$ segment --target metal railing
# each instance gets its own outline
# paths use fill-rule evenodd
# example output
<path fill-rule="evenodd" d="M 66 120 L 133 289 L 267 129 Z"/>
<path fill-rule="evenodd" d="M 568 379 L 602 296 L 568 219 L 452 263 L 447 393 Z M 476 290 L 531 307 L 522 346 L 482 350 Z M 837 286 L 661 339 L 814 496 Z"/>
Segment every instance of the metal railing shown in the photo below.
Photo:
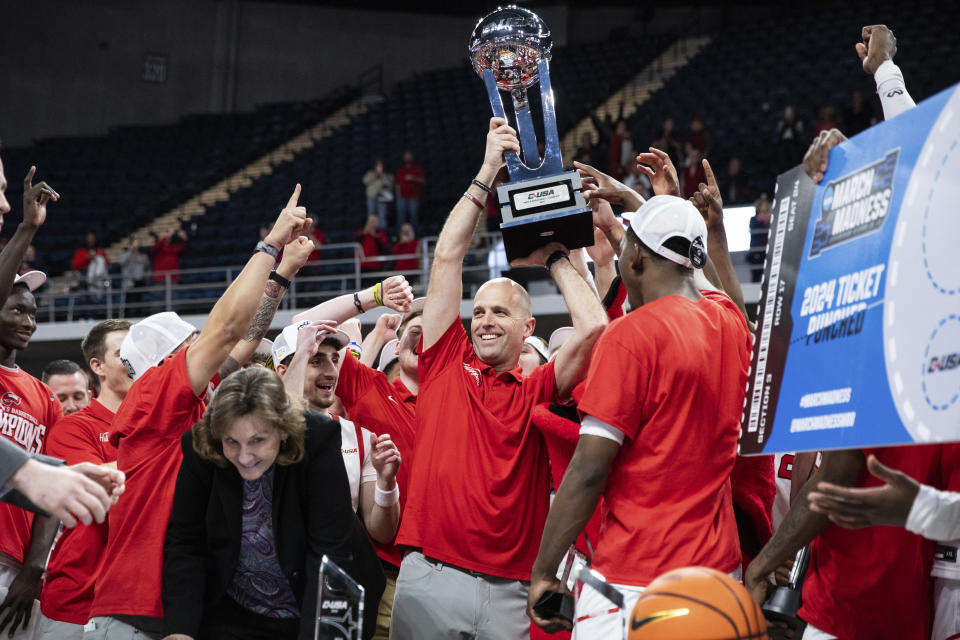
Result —
<path fill-rule="evenodd" d="M 163 311 L 175 311 L 182 314 L 206 314 L 241 271 L 244 265 L 151 272 L 145 278 L 153 284 L 129 287 L 121 274 L 112 274 L 94 286 L 81 280 L 81 287 L 63 291 L 43 290 L 37 292 L 38 321 L 51 323 L 110 318 L 137 318 Z M 281 304 L 281 309 L 307 308 L 334 297 L 361 289 L 400 272 L 410 281 L 417 297 L 426 293 L 437 236 L 421 238 L 418 253 L 366 257 L 359 243 L 326 244 L 320 248 L 321 254 L 343 254 L 306 263 L 292 283 Z M 471 296 L 483 282 L 511 269 L 502 248 L 500 232 L 476 234 L 463 263 L 464 296 Z M 754 269 L 762 269 L 763 264 L 751 264 L 747 258 L 749 251 L 734 253 L 732 257 L 742 281 L 749 282 Z M 414 260 L 419 261 L 416 269 L 395 270 L 395 263 Z M 530 278 L 549 280 L 548 274 L 544 273 Z"/>

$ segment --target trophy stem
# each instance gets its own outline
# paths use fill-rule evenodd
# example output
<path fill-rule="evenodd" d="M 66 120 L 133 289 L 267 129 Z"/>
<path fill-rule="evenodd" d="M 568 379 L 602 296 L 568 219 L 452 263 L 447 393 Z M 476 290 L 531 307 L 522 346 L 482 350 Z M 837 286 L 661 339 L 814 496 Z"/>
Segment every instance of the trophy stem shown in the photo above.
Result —
<path fill-rule="evenodd" d="M 549 71 L 549 62 L 545 59 L 541 59 L 538 64 L 542 107 L 544 122 L 545 150 L 542 167 L 543 171 L 555 172 L 559 173 L 563 170 L 553 92 Z"/>
<path fill-rule="evenodd" d="M 518 134 L 523 152 L 524 164 L 531 169 L 540 168 L 541 160 L 536 139 L 536 132 L 533 124 L 529 101 L 525 90 L 521 87 L 511 92 L 517 124 Z"/>
<path fill-rule="evenodd" d="M 499 90 L 494 75 L 490 69 L 485 69 L 483 73 L 483 77 L 494 117 L 502 118 L 509 121 L 506 116 Z M 515 180 L 520 176 L 531 173 L 523 163 L 518 154 L 513 152 L 507 152 L 504 155 L 510 177 Z"/>

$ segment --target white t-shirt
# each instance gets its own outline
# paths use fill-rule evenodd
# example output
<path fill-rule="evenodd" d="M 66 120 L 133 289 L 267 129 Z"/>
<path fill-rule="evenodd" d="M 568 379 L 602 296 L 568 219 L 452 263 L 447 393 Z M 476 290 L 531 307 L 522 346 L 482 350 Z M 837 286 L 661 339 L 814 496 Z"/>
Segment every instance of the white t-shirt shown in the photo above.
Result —
<path fill-rule="evenodd" d="M 361 427 L 359 431 L 363 440 L 362 447 L 358 440 L 358 428 L 353 422 L 343 418 L 338 418 L 341 425 L 342 453 L 351 493 L 352 505 L 355 512 L 359 506 L 360 487 L 363 483 L 376 481 L 377 474 L 372 462 L 370 442 L 371 431 Z"/>

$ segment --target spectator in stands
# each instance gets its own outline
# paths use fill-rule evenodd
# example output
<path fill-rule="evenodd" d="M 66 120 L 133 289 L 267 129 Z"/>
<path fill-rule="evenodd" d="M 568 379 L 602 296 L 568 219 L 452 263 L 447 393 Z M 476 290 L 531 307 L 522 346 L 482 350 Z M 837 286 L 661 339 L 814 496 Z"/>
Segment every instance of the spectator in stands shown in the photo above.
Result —
<path fill-rule="evenodd" d="M 703 155 L 708 153 L 709 145 L 709 137 L 705 127 L 704 121 L 701 116 L 696 116 L 691 120 L 690 127 L 690 132 L 688 138 L 688 142 L 694 146 Z"/>
<path fill-rule="evenodd" d="M 134 288 L 141 288 L 147 285 L 147 276 L 150 270 L 150 264 L 149 257 L 141 248 L 139 240 L 135 236 L 128 243 L 118 261 L 121 266 L 122 284 L 125 294 L 125 300 L 127 304 L 133 304 L 141 302 L 144 297 L 144 291 L 128 291 Z M 133 311 L 133 306 L 128 310 Z"/>
<path fill-rule="evenodd" d="M 692 143 L 688 142 L 685 146 L 685 159 L 681 167 L 679 178 L 681 191 L 683 198 L 689 198 L 698 191 L 699 184 L 704 183 L 706 178 L 701 162 L 701 156 L 700 152 Z"/>
<path fill-rule="evenodd" d="M 305 412 L 303 402 L 288 395 L 276 373 L 256 367 L 236 373 L 221 385 L 205 417 L 181 437 L 182 468 L 179 474 L 163 554 L 164 627 L 169 639 L 227 640 L 270 637 L 279 640 L 313 637 L 316 617 L 319 566 L 324 554 L 371 592 L 366 601 L 378 601 L 384 581 L 372 549 L 351 506 L 337 422 L 315 412 Z M 208 504 L 219 504 L 223 514 L 211 519 Z"/>
<path fill-rule="evenodd" d="M 386 232 L 382 229 L 378 229 L 379 219 L 376 215 L 368 215 L 365 226 L 355 235 L 355 241 L 361 245 L 363 259 L 386 255 L 388 242 Z M 373 260 L 361 260 L 361 270 L 368 271 L 379 271 L 384 269 L 384 265 L 381 261 Z"/>
<path fill-rule="evenodd" d="M 864 98 L 863 92 L 859 90 L 854 90 L 851 95 L 851 101 L 844 114 L 843 121 L 843 130 L 850 136 L 855 135 L 865 130 L 876 123 L 876 119 L 871 112 L 871 108 Z"/>
<path fill-rule="evenodd" d="M 586 164 L 593 164 L 593 157 L 595 153 L 592 136 L 587 130 L 581 134 L 580 144 L 574 155 L 573 160 L 579 162 Z"/>
<path fill-rule="evenodd" d="M 805 143 L 803 122 L 797 118 L 793 105 L 786 105 L 781 117 L 776 126 L 774 138 L 774 143 L 779 153 L 779 169 L 785 169 L 800 156 L 802 147 Z"/>
<path fill-rule="evenodd" d="M 97 238 L 95 233 L 87 232 L 85 239 L 85 246 L 76 251 L 71 261 L 73 269 L 84 274 L 87 288 L 95 292 L 102 292 L 108 272 L 108 261 L 105 249 L 97 247 Z"/>
<path fill-rule="evenodd" d="M 668 154 L 675 165 L 680 165 L 683 157 L 683 147 L 678 139 L 674 130 L 674 122 L 672 118 L 668 118 L 664 120 L 660 134 L 651 144 L 651 146 L 662 150 Z"/>
<path fill-rule="evenodd" d="M 726 174 L 723 183 L 725 186 L 723 192 L 724 202 L 731 205 L 740 204 L 750 201 L 751 195 L 748 178 L 743 172 L 742 167 L 742 163 L 739 157 L 734 156 L 729 159 Z"/>
<path fill-rule="evenodd" d="M 396 188 L 397 192 L 396 209 L 397 218 L 396 223 L 398 228 L 407 223 L 411 224 L 415 230 L 419 228 L 419 213 L 421 201 L 421 193 L 425 180 L 424 170 L 421 166 L 414 164 L 414 156 L 410 150 L 403 153 L 403 165 L 396 171 Z"/>
<path fill-rule="evenodd" d="M 818 121 L 814 125 L 813 133 L 814 137 L 818 136 L 822 131 L 828 131 L 838 127 L 839 126 L 834 116 L 834 108 L 830 105 L 826 105 L 820 108 Z"/>
<path fill-rule="evenodd" d="M 45 366 L 42 372 L 41 380 L 50 387 L 63 409 L 63 415 L 69 415 L 86 407 L 90 402 L 92 394 L 89 389 L 89 382 L 86 372 L 76 363 L 70 360 L 61 359 L 52 361 Z"/>
<path fill-rule="evenodd" d="M 611 137 L 608 152 L 608 163 L 610 174 L 617 179 L 621 179 L 625 174 L 625 168 L 628 162 L 632 162 L 634 154 L 634 147 L 629 129 L 628 130 L 626 121 L 621 119 L 617 122 L 616 127 Z"/>
<path fill-rule="evenodd" d="M 377 216 L 379 228 L 383 230 L 388 229 L 388 205 L 394 198 L 394 179 L 393 175 L 385 171 L 382 159 L 376 159 L 372 168 L 363 175 L 363 182 L 365 186 L 366 195 L 367 215 Z"/>
<path fill-rule="evenodd" d="M 419 254 L 419 242 L 415 235 L 413 226 L 409 223 L 404 223 L 400 228 L 400 232 L 396 242 L 393 247 L 392 254 L 398 256 Z M 420 262 L 418 257 L 407 257 L 409 258 L 397 259 L 394 263 L 394 270 L 399 272 L 406 273 L 415 271 L 420 268 Z"/>
<path fill-rule="evenodd" d="M 651 183 L 648 176 L 640 170 L 636 162 L 628 160 L 624 168 L 625 174 L 622 180 L 623 184 L 637 192 L 646 200 L 653 195 Z"/>
<path fill-rule="evenodd" d="M 755 214 L 750 220 L 749 224 L 751 236 L 750 249 L 748 255 L 748 262 L 752 265 L 757 265 L 751 270 L 753 282 L 758 282 L 762 279 L 765 256 L 772 216 L 771 203 L 764 193 L 755 203 Z"/>
<path fill-rule="evenodd" d="M 153 281 L 160 283 L 166 282 L 167 276 L 166 272 L 174 271 L 169 276 L 170 281 L 174 283 L 180 283 L 179 264 L 179 257 L 187 248 L 188 237 L 184 229 L 171 229 L 160 235 L 154 234 L 155 242 L 151 250 L 153 257 Z"/>

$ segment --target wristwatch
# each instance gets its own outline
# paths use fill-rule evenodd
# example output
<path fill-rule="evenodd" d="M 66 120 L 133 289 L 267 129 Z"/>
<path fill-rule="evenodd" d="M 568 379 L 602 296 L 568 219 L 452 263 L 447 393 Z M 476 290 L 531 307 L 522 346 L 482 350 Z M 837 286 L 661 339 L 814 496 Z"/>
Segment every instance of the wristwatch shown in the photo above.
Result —
<path fill-rule="evenodd" d="M 276 259 L 281 250 L 261 240 L 257 244 L 255 248 L 255 252 L 263 252 L 271 256 Z"/>

